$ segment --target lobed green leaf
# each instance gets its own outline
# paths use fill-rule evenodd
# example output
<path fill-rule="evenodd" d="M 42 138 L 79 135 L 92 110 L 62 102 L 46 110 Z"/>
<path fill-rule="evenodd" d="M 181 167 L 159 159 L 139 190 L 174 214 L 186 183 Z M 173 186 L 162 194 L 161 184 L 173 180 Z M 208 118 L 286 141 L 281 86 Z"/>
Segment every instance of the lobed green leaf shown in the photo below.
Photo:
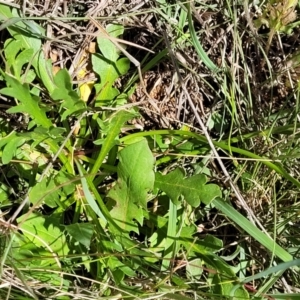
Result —
<path fill-rule="evenodd" d="M 195 207 L 199 206 L 201 201 L 207 205 L 216 197 L 221 196 L 221 190 L 217 185 L 213 184 L 206 184 L 206 176 L 202 174 L 195 175 L 190 177 L 186 178 L 183 170 L 178 168 L 166 175 L 163 175 L 157 171 L 155 179 L 155 187 L 163 191 L 171 198 L 173 202 L 178 204 L 180 196 L 183 196 L 186 201 L 191 205 Z"/>
<path fill-rule="evenodd" d="M 111 215 L 119 226 L 127 232 L 134 231 L 138 233 L 138 226 L 134 220 L 136 220 L 139 224 L 143 225 L 143 208 L 146 208 L 148 192 L 153 189 L 154 179 L 154 173 L 153 169 L 154 165 L 154 159 L 146 140 L 143 140 L 139 142 L 128 146 L 120 152 L 119 157 L 118 172 L 118 180 L 115 186 L 108 193 L 107 197 L 112 200 L 109 204 L 111 208 Z"/>

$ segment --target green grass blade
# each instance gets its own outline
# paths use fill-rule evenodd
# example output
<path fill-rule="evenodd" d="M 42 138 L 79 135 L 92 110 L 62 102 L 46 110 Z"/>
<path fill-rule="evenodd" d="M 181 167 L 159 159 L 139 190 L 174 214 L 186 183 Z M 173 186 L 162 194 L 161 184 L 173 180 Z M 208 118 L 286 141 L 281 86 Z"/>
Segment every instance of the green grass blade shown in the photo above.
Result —
<path fill-rule="evenodd" d="M 95 162 L 92 167 L 91 172 L 91 178 L 90 176 L 91 181 L 93 181 L 103 162 L 105 158 L 108 154 L 111 149 L 116 145 L 116 138 L 119 134 L 124 123 L 131 119 L 135 117 L 136 115 L 123 110 L 124 111 L 119 111 L 115 114 L 114 115 L 110 121 L 110 123 L 107 136 L 106 137 L 101 148 L 101 150 Z"/>
<path fill-rule="evenodd" d="M 165 240 L 165 252 L 161 267 L 161 271 L 165 271 L 169 268 L 171 261 L 172 256 L 173 258 L 173 251 L 172 251 L 175 240 L 176 234 L 177 213 L 177 207 L 170 198 L 169 203 L 169 214 L 168 223 L 167 236 Z"/>
<path fill-rule="evenodd" d="M 294 300 L 299 300 L 300 297 L 299 294 L 295 293 L 296 294 L 268 294 L 264 296 L 269 296 L 271 300 L 272 299 L 277 299 Z"/>
<path fill-rule="evenodd" d="M 247 283 L 261 278 L 267 276 L 274 274 L 278 272 L 284 271 L 289 268 L 297 266 L 300 266 L 300 259 L 296 259 L 296 260 L 291 261 L 279 264 L 279 265 L 272 267 L 268 268 L 268 269 L 263 271 L 259 273 L 249 277 L 244 280 L 243 279 L 243 283 Z"/>
<path fill-rule="evenodd" d="M 210 59 L 204 50 L 200 43 L 196 34 L 195 29 L 193 23 L 191 10 L 190 6 L 190 2 L 186 4 L 188 11 L 188 21 L 189 29 L 191 36 L 193 44 L 200 58 L 203 62 L 212 72 L 217 72 L 221 70 L 210 60 Z"/>
<path fill-rule="evenodd" d="M 8 19 L 4 18 L 2 14 L 0 14 L 0 20 L 4 22 L 0 25 L 0 31 L 4 30 L 5 29 L 10 26 L 11 26 L 16 23 L 22 21 L 22 19 L 17 17 L 13 17 Z"/>
<path fill-rule="evenodd" d="M 84 177 L 83 170 L 82 166 L 75 160 L 79 173 L 81 177 L 81 182 L 84 194 L 87 201 L 91 208 L 100 218 L 100 219 L 104 221 L 105 225 L 107 224 L 107 220 L 104 215 L 103 215 L 89 189 L 86 178 Z"/>
<path fill-rule="evenodd" d="M 212 201 L 215 207 L 221 211 L 229 218 L 240 227 L 244 230 L 251 236 L 260 243 L 267 249 L 272 252 L 274 251 L 274 254 L 284 262 L 289 262 L 293 260 L 292 255 L 287 252 L 274 241 L 263 233 L 248 220 L 238 212 L 231 206 L 225 202 L 221 198 L 217 198 Z"/>

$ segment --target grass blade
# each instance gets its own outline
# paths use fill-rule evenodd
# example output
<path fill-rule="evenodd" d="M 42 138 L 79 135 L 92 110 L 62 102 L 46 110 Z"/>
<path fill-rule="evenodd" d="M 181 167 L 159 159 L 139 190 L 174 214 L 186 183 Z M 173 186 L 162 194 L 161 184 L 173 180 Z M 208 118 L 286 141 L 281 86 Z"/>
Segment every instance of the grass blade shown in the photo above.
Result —
<path fill-rule="evenodd" d="M 88 187 L 87 181 L 86 178 L 85 178 L 82 170 L 83 170 L 82 166 L 75 160 L 76 164 L 78 168 L 79 173 L 81 177 L 81 182 L 84 194 L 87 201 L 93 211 L 104 221 L 105 225 L 107 224 L 107 220 L 103 214 L 102 213 L 92 195 Z"/>
<path fill-rule="evenodd" d="M 249 277 L 244 280 L 243 279 L 243 283 L 247 283 L 258 279 L 269 275 L 272 275 L 278 272 L 284 271 L 289 268 L 296 266 L 300 266 L 300 259 L 296 259 L 296 260 L 291 261 L 279 264 L 279 265 L 269 268 L 259 273 Z"/>
<path fill-rule="evenodd" d="M 186 5 L 188 9 L 188 21 L 189 29 L 191 36 L 193 44 L 200 58 L 203 62 L 212 72 L 217 72 L 221 70 L 210 60 L 210 59 L 204 50 L 200 43 L 196 34 L 195 29 L 193 25 L 192 15 L 190 5 L 190 3 L 187 3 Z"/>
<path fill-rule="evenodd" d="M 233 221 L 266 248 L 272 252 L 284 262 L 289 262 L 293 260 L 292 254 L 291 255 L 281 247 L 274 241 L 263 233 L 249 221 L 232 207 L 219 197 L 213 200 L 215 207 L 221 211 L 229 218 Z"/>

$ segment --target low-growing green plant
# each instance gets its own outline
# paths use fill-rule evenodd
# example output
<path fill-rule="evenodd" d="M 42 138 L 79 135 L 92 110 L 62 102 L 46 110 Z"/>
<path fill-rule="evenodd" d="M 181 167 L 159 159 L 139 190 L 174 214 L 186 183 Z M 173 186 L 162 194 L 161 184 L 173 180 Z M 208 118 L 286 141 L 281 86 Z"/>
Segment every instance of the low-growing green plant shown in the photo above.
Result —
<path fill-rule="evenodd" d="M 127 123 L 140 116 L 136 108 L 122 109 L 134 87 L 130 86 L 128 93 L 116 88 L 115 81 L 130 70 L 130 61 L 120 53 L 112 41 L 102 36 L 97 37 L 97 52 L 90 57 L 93 72 L 99 75 L 92 94 L 93 100 L 90 105 L 81 100 L 79 87 L 73 84 L 68 69 L 62 69 L 53 75 L 51 61 L 46 59 L 41 48 L 44 30 L 33 21 L 23 20 L 16 10 L 10 10 L 5 4 L 0 4 L 0 16 L 9 37 L 4 44 L 0 94 L 8 104 L 7 114 L 22 116 L 22 126 L 15 127 L 5 120 L 1 119 L 1 160 L 0 205 L 1 211 L 9 210 L 10 220 L 1 219 L 2 232 L 1 243 L 1 276 L 3 280 L 8 273 L 19 278 L 19 284 L 1 291 L 1 296 L 8 298 L 10 294 L 37 299 L 41 298 L 72 299 L 78 286 L 82 295 L 95 299 L 111 297 L 137 299 L 161 296 L 166 299 L 188 299 L 193 295 L 199 298 L 250 299 L 250 293 L 257 293 L 247 285 L 250 281 L 282 272 L 288 268 L 298 266 L 299 262 L 270 237 L 257 228 L 238 212 L 226 199 L 226 192 L 213 182 L 203 160 L 193 165 L 193 169 L 188 171 L 182 166 L 180 158 L 186 155 L 207 155 L 210 149 L 205 136 L 185 130 L 154 130 L 147 132 L 121 132 Z M 250 276 L 248 270 L 249 264 L 242 259 L 245 252 L 244 244 L 240 245 L 230 257 L 222 256 L 223 240 L 209 234 L 201 236 L 197 225 L 203 221 L 203 214 L 210 209 L 218 209 L 283 263 L 269 268 L 257 275 Z M 266 133 L 256 132 L 234 139 L 213 142 L 215 146 L 226 152 L 257 159 L 263 158 L 232 144 Z M 192 41 L 209 69 L 216 71 L 215 66 L 204 53 L 192 24 L 190 5 L 181 15 L 183 22 L 188 24 Z M 280 165 L 269 161 L 262 161 L 266 166 L 299 187 L 300 183 Z M 113 37 L 120 37 L 124 30 L 123 25 L 109 24 L 105 30 Z M 292 128 L 270 128 L 269 133 L 288 131 Z M 230 263 L 239 255 L 242 260 L 235 265 Z M 162 159 L 155 159 L 155 154 L 163 155 Z M 80 132 L 75 132 L 76 125 L 80 125 Z M 173 163 L 164 169 L 165 162 Z M 89 148 L 95 152 L 88 156 Z M 258 294 L 256 300 L 264 297 Z"/>

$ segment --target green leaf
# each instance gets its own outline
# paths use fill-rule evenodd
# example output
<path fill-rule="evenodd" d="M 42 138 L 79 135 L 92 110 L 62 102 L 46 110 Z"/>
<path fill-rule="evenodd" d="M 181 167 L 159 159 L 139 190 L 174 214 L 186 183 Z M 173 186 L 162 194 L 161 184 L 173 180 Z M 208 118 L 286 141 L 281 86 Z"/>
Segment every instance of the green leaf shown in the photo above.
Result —
<path fill-rule="evenodd" d="M 193 278 L 197 280 L 198 279 L 199 279 L 203 272 L 202 261 L 202 260 L 197 258 L 197 259 L 192 260 L 188 262 L 186 269 L 188 275 Z"/>
<path fill-rule="evenodd" d="M 72 90 L 72 87 L 71 78 L 68 71 L 65 69 L 60 69 L 56 74 L 54 78 L 54 82 L 56 86 L 56 88 L 53 94 L 60 93 L 58 97 L 56 98 L 60 99 L 64 99 L 62 98 L 65 97 L 65 93 L 67 93 Z M 57 100 L 55 97 L 54 100 Z"/>
<path fill-rule="evenodd" d="M 219 239 L 213 236 L 208 234 L 208 236 L 207 234 L 203 240 L 203 244 L 205 245 L 205 249 L 210 252 L 216 252 L 222 249 L 223 248 L 223 244 L 222 240 Z"/>
<path fill-rule="evenodd" d="M 157 172 L 155 178 L 155 186 L 166 193 L 170 197 L 174 203 L 178 204 L 179 198 L 182 195 L 187 202 L 194 207 L 198 207 L 201 201 L 207 205 L 216 197 L 221 196 L 221 191 L 218 185 L 212 184 L 206 184 L 206 176 L 202 174 L 195 175 L 189 178 L 185 178 L 184 170 L 178 168 L 166 175 L 162 175 L 161 173 Z"/>
<path fill-rule="evenodd" d="M 74 179 L 74 176 L 65 172 L 61 171 L 56 175 L 55 179 L 56 186 L 61 185 L 62 187 L 62 189 L 65 195 L 69 195 L 73 193 L 75 191 L 76 183 L 71 181 Z"/>
<path fill-rule="evenodd" d="M 245 299 L 245 300 L 250 299 L 249 293 L 247 291 L 244 286 L 240 286 L 239 288 L 235 290 L 233 297 L 232 297 L 231 293 L 230 295 L 232 300 L 236 300 Z"/>
<path fill-rule="evenodd" d="M 37 268 L 36 267 L 40 268 L 53 265 L 52 266 L 57 264 L 52 254 L 45 250 L 44 248 L 37 246 L 26 237 L 22 234 L 14 235 L 13 248 L 18 249 L 18 251 L 12 251 L 11 255 L 15 265 L 19 268 L 23 268 L 26 264 L 27 269 L 29 267 Z"/>
<path fill-rule="evenodd" d="M 75 223 L 77 224 L 73 224 L 65 226 L 65 228 L 69 235 L 77 241 L 83 245 L 87 248 L 91 247 L 90 246 L 91 239 L 93 235 L 93 230 L 94 228 L 92 224 L 88 223 L 79 223 L 81 224 Z"/>
<path fill-rule="evenodd" d="M 85 108 L 85 104 L 80 98 L 78 94 L 72 89 L 71 77 L 66 69 L 62 69 L 55 75 L 54 80 L 55 84 L 55 88 L 51 94 L 51 98 L 54 100 L 64 100 L 61 104 L 61 110 L 64 111 L 61 117 L 63 122 L 66 118 L 66 117 Z"/>
<path fill-rule="evenodd" d="M 33 50 L 31 49 L 25 49 L 17 56 L 15 61 L 13 65 L 14 73 L 14 74 L 20 81 L 22 73 L 22 69 L 24 65 L 30 62 L 33 55 Z"/>
<path fill-rule="evenodd" d="M 102 106 L 107 106 L 111 104 L 111 101 L 115 99 L 119 94 L 119 90 L 111 86 L 112 85 L 114 81 L 110 81 L 110 80 L 107 81 L 103 80 L 103 83 L 97 84 L 95 84 L 96 95 L 98 95 L 96 98 L 97 101 L 96 104 L 97 107 Z M 116 80 L 118 77 L 120 76 L 116 76 Z M 109 72 L 105 74 L 109 74 Z"/>
<path fill-rule="evenodd" d="M 24 235 L 32 242 L 38 247 L 42 247 L 48 249 L 46 245 L 50 247 L 53 252 L 59 255 L 67 255 L 69 251 L 66 241 L 66 239 L 63 233 L 61 225 L 59 223 L 59 219 L 51 216 L 49 217 L 45 217 L 38 213 L 31 213 L 28 218 L 25 214 L 17 220 L 19 224 L 19 229 L 22 230 Z"/>
<path fill-rule="evenodd" d="M 4 147 L 7 143 L 16 138 L 17 134 L 15 131 L 12 131 L 12 132 L 5 136 L 6 137 L 1 137 L 0 142 L 0 149 Z"/>
<path fill-rule="evenodd" d="M 10 139 L 3 149 L 2 158 L 2 163 L 4 164 L 8 164 L 16 154 L 16 150 L 25 143 L 26 139 L 24 137 L 16 136 L 14 138 Z"/>
<path fill-rule="evenodd" d="M 39 127 L 35 127 L 33 131 L 29 131 L 22 133 L 22 136 L 27 137 L 25 138 L 30 139 L 33 141 L 31 145 L 32 148 L 34 149 L 37 145 L 41 146 L 41 142 L 42 144 L 48 137 L 49 139 L 49 131 L 47 128 Z"/>
<path fill-rule="evenodd" d="M 90 179 L 93 180 L 95 176 L 94 174 L 96 174 L 99 170 L 105 158 L 109 152 L 116 144 L 116 138 L 119 134 L 123 125 L 129 120 L 132 119 L 138 115 L 134 114 L 124 110 L 120 110 L 115 113 L 110 117 L 108 126 L 107 127 L 107 135 L 102 145 L 100 153 L 92 167 Z"/>
<path fill-rule="evenodd" d="M 53 208 L 57 207 L 57 203 L 59 200 L 59 194 L 57 189 L 56 188 L 56 184 L 53 179 L 49 178 L 45 178 L 40 182 L 38 183 L 30 190 L 29 195 L 29 199 L 32 204 L 43 203 L 47 204 L 49 207 Z"/>
<path fill-rule="evenodd" d="M 31 61 L 36 73 L 50 93 L 54 90 L 54 85 L 52 77 L 52 65 L 51 60 L 45 60 L 44 54 L 42 50 L 42 46 L 41 37 L 45 35 L 45 30 L 33 21 L 27 20 L 21 20 L 17 10 L 13 9 L 12 12 L 9 7 L 0 3 L 0 20 L 5 21 L 14 18 L 15 24 L 10 24 L 7 28 L 9 32 L 15 40 L 20 41 L 22 49 L 32 49 L 34 53 Z"/>
<path fill-rule="evenodd" d="M 128 72 L 130 65 L 130 60 L 124 57 L 119 60 L 119 49 L 115 46 L 113 42 L 106 38 L 99 36 L 97 39 L 98 46 L 102 54 L 96 54 L 92 55 L 92 63 L 94 71 L 100 76 L 101 82 L 100 84 L 95 84 L 96 93 L 97 97 L 97 105 L 106 105 L 112 100 L 116 98 L 120 93 L 116 88 L 112 86 L 115 80 Z M 123 26 L 119 25 L 113 25 L 111 24 L 107 26 L 106 30 L 112 37 L 116 37 L 122 34 L 124 30 Z"/>
<path fill-rule="evenodd" d="M 130 66 L 130 62 L 127 58 L 123 58 L 118 61 L 109 60 L 103 56 L 99 55 L 100 54 L 96 54 L 92 56 L 92 62 L 94 71 L 100 76 L 101 82 L 100 84 L 95 84 L 96 94 L 98 95 L 96 99 L 99 101 L 107 101 L 115 99 L 119 95 L 119 91 L 116 88 L 112 87 L 116 79 L 117 79 L 128 71 Z"/>
<path fill-rule="evenodd" d="M 22 82 L 31 83 L 35 80 L 36 76 L 36 75 L 33 69 L 29 69 L 28 71 L 21 75 L 20 80 Z"/>
<path fill-rule="evenodd" d="M 11 39 L 7 39 L 5 42 L 4 46 L 4 50 L 6 61 L 7 64 L 9 69 L 14 64 L 16 57 L 16 56 L 21 49 L 22 48 L 22 44 L 20 40 Z"/>
<path fill-rule="evenodd" d="M 236 287 L 234 291 L 233 290 L 234 285 L 231 282 L 227 277 L 220 276 L 219 274 L 215 274 L 213 277 L 212 284 L 212 292 L 215 294 L 226 297 L 230 297 L 231 300 L 238 300 L 242 299 L 245 300 L 250 299 L 248 293 L 243 286 L 240 286 Z"/>
<path fill-rule="evenodd" d="M 125 75 L 128 71 L 130 67 L 130 62 L 128 58 L 127 57 L 123 57 L 119 59 L 116 63 L 116 67 L 118 71 L 120 74 L 121 75 Z"/>
<path fill-rule="evenodd" d="M 114 200 L 114 204 L 111 211 L 111 215 L 119 226 L 126 231 L 134 231 L 138 233 L 138 227 L 134 220 L 136 220 L 139 224 L 143 225 L 143 212 L 142 208 L 146 208 L 148 191 L 153 188 L 154 180 L 154 171 L 153 173 L 154 160 L 153 156 L 149 148 L 146 139 L 139 142 L 128 146 L 120 152 L 119 156 L 118 173 L 118 180 L 115 186 L 108 192 L 108 198 Z"/>
<path fill-rule="evenodd" d="M 45 109 L 42 109 L 39 105 L 37 97 L 31 95 L 28 84 L 22 84 L 16 79 L 6 74 L 5 78 L 10 87 L 4 88 L 0 90 L 0 94 L 16 98 L 20 101 L 19 105 L 13 107 L 7 110 L 7 112 L 12 113 L 28 113 L 35 122 L 35 123 L 44 127 L 49 128 L 52 124 L 50 120 L 47 117 L 45 113 Z"/>
<path fill-rule="evenodd" d="M 120 52 L 116 47 L 113 42 L 111 42 L 108 38 L 104 38 L 100 36 L 97 39 L 98 46 L 101 52 L 105 58 L 114 62 L 117 61 Z M 109 35 L 113 37 L 117 37 L 123 34 L 124 30 L 124 26 L 117 24 L 108 24 L 106 28 L 106 31 Z"/>

